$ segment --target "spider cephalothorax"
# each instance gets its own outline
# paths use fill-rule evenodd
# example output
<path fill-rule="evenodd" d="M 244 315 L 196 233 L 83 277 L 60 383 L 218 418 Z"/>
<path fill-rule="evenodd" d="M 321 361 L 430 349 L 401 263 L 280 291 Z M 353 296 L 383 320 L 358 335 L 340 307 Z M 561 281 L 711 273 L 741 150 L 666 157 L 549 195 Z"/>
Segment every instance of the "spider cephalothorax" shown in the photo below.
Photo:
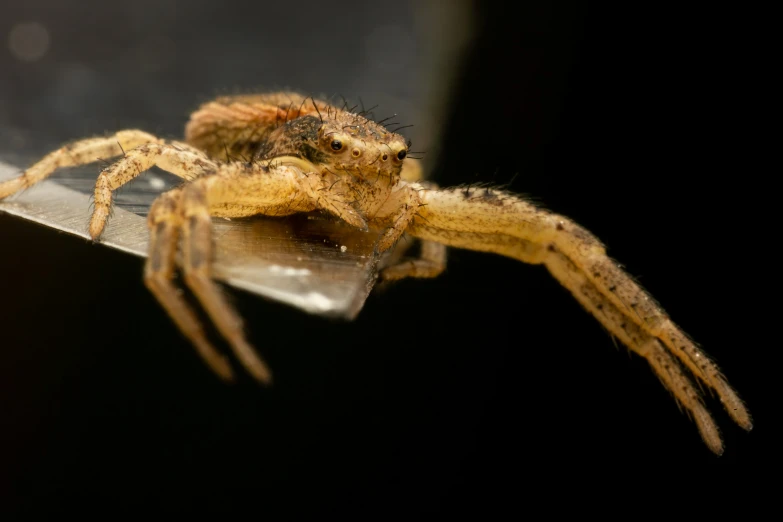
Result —
<path fill-rule="evenodd" d="M 339 112 L 324 103 L 323 114 L 302 116 L 282 124 L 270 133 L 266 141 L 258 145 L 255 159 L 263 161 L 280 161 L 291 164 L 291 160 L 280 159 L 293 157 L 302 159 L 326 172 L 342 177 L 347 174 L 356 181 L 374 183 L 382 178 L 386 179 L 386 185 L 393 185 L 399 178 L 409 149 L 402 136 L 390 132 L 374 122 L 359 115 Z"/>
<path fill-rule="evenodd" d="M 84 164 L 111 157 L 121 157 L 101 172 L 96 183 L 89 233 L 97 241 L 110 214 L 113 191 L 155 165 L 189 182 L 159 196 L 149 211 L 150 248 L 143 280 L 207 363 L 221 377 L 230 381 L 234 373 L 227 359 L 213 346 L 193 309 L 172 282 L 178 267 L 186 284 L 244 367 L 259 381 L 271 383 L 271 372 L 246 340 L 241 320 L 211 278 L 211 217 L 279 216 L 317 210 L 331 214 L 357 228 L 378 230 L 377 251 L 388 251 L 405 232 L 422 240 L 420 257 L 383 269 L 382 278 L 434 277 L 445 269 L 445 245 L 501 254 L 527 263 L 541 264 L 618 340 L 646 360 L 680 405 L 692 416 L 705 443 L 716 453 L 722 452 L 722 440 L 693 380 L 715 392 L 732 419 L 745 429 L 752 429 L 750 414 L 714 363 L 672 322 L 661 307 L 607 255 L 601 241 L 568 218 L 547 212 L 515 195 L 492 189 L 442 189 L 417 181 L 418 161 L 406 158 L 409 149 L 402 137 L 366 117 L 293 92 L 217 98 L 195 111 L 186 127 L 186 142 L 169 142 L 138 130 L 124 130 L 107 137 L 82 140 L 48 154 L 18 178 L 0 183 L 0 200 L 42 180 L 60 167 Z"/>

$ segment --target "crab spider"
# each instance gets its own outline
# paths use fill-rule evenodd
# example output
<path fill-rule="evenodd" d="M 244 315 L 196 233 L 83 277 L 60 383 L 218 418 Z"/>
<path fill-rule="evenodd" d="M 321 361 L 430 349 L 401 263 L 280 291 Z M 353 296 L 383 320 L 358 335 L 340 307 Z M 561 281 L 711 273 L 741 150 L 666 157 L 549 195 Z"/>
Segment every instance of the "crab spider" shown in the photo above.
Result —
<path fill-rule="evenodd" d="M 691 415 L 706 445 L 718 455 L 724 449 L 716 424 L 705 407 L 694 379 L 714 391 L 733 420 L 748 431 L 752 428 L 750 413 L 714 363 L 672 322 L 660 306 L 611 259 L 598 238 L 569 219 L 536 207 L 515 194 L 490 188 L 438 188 L 421 180 L 419 162 L 408 157 L 409 147 L 402 136 L 361 114 L 294 93 L 223 97 L 205 104 L 191 115 L 184 142 L 170 142 L 138 130 L 124 130 L 107 137 L 82 140 L 52 152 L 15 179 L 0 183 L 0 200 L 45 179 L 60 167 L 86 164 L 108 157 L 120 157 L 97 176 L 89 234 L 98 240 L 111 213 L 112 192 L 155 165 L 188 182 L 159 196 L 149 211 L 150 248 L 144 274 L 145 284 L 213 371 L 227 381 L 234 377 L 229 361 L 211 344 L 199 319 L 173 283 L 181 240 L 181 272 L 185 283 L 247 371 L 260 382 L 272 383 L 272 372 L 247 341 L 242 322 L 211 277 L 211 217 L 283 216 L 301 212 L 324 211 L 359 229 L 381 231 L 376 247 L 379 253 L 391 249 L 404 233 L 423 240 L 421 258 L 384 268 L 381 278 L 434 277 L 444 271 L 447 246 L 497 253 L 531 264 L 541 264 L 616 338 L 647 361 L 677 402 Z"/>

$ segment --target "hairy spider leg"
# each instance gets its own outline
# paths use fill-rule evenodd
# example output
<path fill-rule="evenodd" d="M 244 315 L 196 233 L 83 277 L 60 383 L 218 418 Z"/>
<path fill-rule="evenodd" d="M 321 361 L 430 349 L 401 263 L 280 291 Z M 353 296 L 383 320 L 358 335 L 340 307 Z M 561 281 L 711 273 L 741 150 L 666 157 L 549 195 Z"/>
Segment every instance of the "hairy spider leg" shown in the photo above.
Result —
<path fill-rule="evenodd" d="M 223 165 L 216 174 L 202 177 L 181 188 L 183 194 L 179 203 L 182 226 L 183 275 L 185 281 L 221 334 L 229 343 L 235 354 L 252 376 L 264 383 L 271 383 L 272 377 L 268 367 L 257 355 L 244 336 L 241 318 L 225 299 L 219 287 L 212 279 L 212 230 L 211 217 L 243 217 L 260 214 L 269 215 L 283 215 L 320 209 L 325 210 L 361 228 L 366 228 L 366 224 L 359 214 L 334 193 L 334 183 L 315 173 L 305 172 L 291 165 L 264 166 L 260 164 L 234 164 Z M 305 163 L 298 162 L 300 167 L 313 167 Z"/>
<path fill-rule="evenodd" d="M 226 381 L 233 381 L 233 372 L 227 359 L 215 349 L 207 339 L 204 329 L 194 312 L 180 292 L 172 283 L 174 275 L 175 259 L 181 219 L 176 209 L 183 193 L 180 189 L 175 189 L 158 197 L 151 207 L 148 217 L 148 223 L 150 232 L 149 257 L 145 266 L 144 281 L 146 286 L 160 303 L 174 322 L 207 364 L 219 377 Z"/>
<path fill-rule="evenodd" d="M 145 282 L 163 307 L 179 328 L 196 346 L 199 352 L 215 372 L 223 376 L 224 368 L 205 338 L 202 325 L 180 296 L 178 290 L 170 282 L 174 270 L 178 233 L 182 236 L 183 262 L 182 271 L 184 280 L 242 364 L 254 378 L 265 384 L 271 383 L 272 377 L 269 367 L 254 351 L 245 338 L 241 318 L 225 298 L 217 284 L 211 281 L 212 244 L 210 215 L 226 217 L 240 217 L 263 213 L 278 215 L 287 213 L 280 211 L 281 207 L 294 211 L 308 207 L 296 199 L 306 199 L 295 191 L 299 172 L 281 168 L 271 172 L 260 165 L 223 164 L 219 166 L 215 174 L 204 176 L 161 195 L 154 203 L 148 218 L 151 235 L 149 255 L 147 261 Z M 254 167 L 258 169 L 255 177 L 250 169 Z M 243 193 L 250 195 L 243 199 L 237 196 Z"/>
<path fill-rule="evenodd" d="M 404 245 L 397 245 L 392 255 L 393 257 L 389 265 L 381 270 L 380 277 L 383 281 L 394 281 L 406 278 L 434 278 L 440 275 L 446 268 L 447 256 L 447 248 L 445 244 L 430 240 L 416 239 L 420 243 L 420 251 L 417 257 L 411 258 L 403 258 L 404 253 L 409 249 L 411 242 Z M 421 169 L 418 161 L 412 160 L 415 166 L 413 170 L 407 172 L 404 166 L 400 177 L 405 181 L 413 181 L 421 179 Z M 419 186 L 435 190 L 438 186 L 431 182 L 422 181 Z M 420 201 L 416 198 L 416 205 L 413 218 L 421 205 Z M 407 166 L 410 159 L 404 164 Z"/>
<path fill-rule="evenodd" d="M 219 332 L 228 342 L 238 359 L 253 377 L 265 384 L 272 384 L 272 374 L 268 366 L 255 352 L 245 338 L 242 318 L 227 301 L 220 288 L 211 278 L 212 242 L 212 225 L 208 200 L 216 204 L 223 202 L 237 202 L 236 198 L 221 199 L 227 192 L 233 192 L 220 176 L 209 176 L 183 187 L 183 195 L 180 201 L 180 213 L 182 217 L 182 240 L 183 262 L 182 271 L 185 282 L 197 298 Z"/>
<path fill-rule="evenodd" d="M 668 317 L 658 304 L 606 255 L 603 245 L 590 233 L 566 218 L 540 209 L 518 197 L 497 190 L 456 188 L 452 189 L 418 191 L 423 204 L 408 231 L 411 235 L 459 247 L 499 253 L 533 264 L 544 264 L 557 279 L 581 301 L 586 299 L 574 279 L 565 275 L 559 255 L 565 256 L 596 291 L 587 295 L 602 295 L 607 303 L 593 303 L 598 310 L 611 303 L 617 313 L 595 315 L 611 333 L 623 331 L 630 321 L 647 335 L 660 341 L 699 379 L 716 392 L 724 407 L 736 423 L 747 430 L 753 428 L 749 412 L 715 365 Z M 706 423 L 699 426 L 709 447 L 718 448 Z M 634 344 L 628 347 L 639 353 L 651 353 L 649 349 Z M 623 341 L 634 341 L 631 336 L 617 336 Z M 683 397 L 677 397 L 684 404 L 688 403 Z"/>
<path fill-rule="evenodd" d="M 578 302 L 628 348 L 646 359 L 663 384 L 674 396 L 678 404 L 685 408 L 695 422 L 703 440 L 712 451 L 719 455 L 723 452 L 723 446 L 717 426 L 703 404 L 700 394 L 688 376 L 683 373 L 680 365 L 674 357 L 663 347 L 658 339 L 647 334 L 636 324 L 632 322 L 587 279 L 584 273 L 562 254 L 556 252 L 548 256 L 546 263 L 549 269 L 562 284 L 571 291 Z"/>
<path fill-rule="evenodd" d="M 126 151 L 124 157 L 102 170 L 96 181 L 94 195 L 94 207 L 89 226 L 89 233 L 94 240 L 99 238 L 104 229 L 111 212 L 112 192 L 154 166 L 158 167 L 183 179 L 190 181 L 208 173 L 216 171 L 218 167 L 200 151 L 184 143 L 175 142 L 171 143 L 147 143 Z"/>
<path fill-rule="evenodd" d="M 380 274 L 381 279 L 385 281 L 393 281 L 409 277 L 416 278 L 434 278 L 441 274 L 446 268 L 447 250 L 447 245 L 429 240 L 420 240 L 421 244 L 421 248 L 419 256 L 415 258 L 402 260 L 383 269 Z"/>
<path fill-rule="evenodd" d="M 0 199 L 4 198 L 30 187 L 47 178 L 59 168 L 83 165 L 104 159 L 109 159 L 120 155 L 124 152 L 144 144 L 153 143 L 162 143 L 160 139 L 146 132 L 131 129 L 120 131 L 106 137 L 91 138 L 78 141 L 64 146 L 48 154 L 29 168 L 19 177 L 0 183 Z"/>

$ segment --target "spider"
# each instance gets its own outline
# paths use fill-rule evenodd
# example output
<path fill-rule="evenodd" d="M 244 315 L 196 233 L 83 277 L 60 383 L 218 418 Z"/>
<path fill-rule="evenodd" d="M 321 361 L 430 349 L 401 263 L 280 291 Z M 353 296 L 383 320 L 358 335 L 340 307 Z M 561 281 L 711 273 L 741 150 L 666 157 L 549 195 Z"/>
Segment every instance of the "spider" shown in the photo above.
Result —
<path fill-rule="evenodd" d="M 379 273 L 383 280 L 436 277 L 445 269 L 447 246 L 497 253 L 528 263 L 541 264 L 615 337 L 631 350 L 646 359 L 659 379 L 695 422 L 705 444 L 718 455 L 724 448 L 715 422 L 703 404 L 694 380 L 714 391 L 733 420 L 747 431 L 753 427 L 749 411 L 712 361 L 669 318 L 661 307 L 612 260 L 597 237 L 567 218 L 539 208 L 513 194 L 495 188 L 440 188 L 422 180 L 419 161 L 408 157 L 410 142 L 371 119 L 366 111 L 358 112 L 294 92 L 222 97 L 206 103 L 192 114 L 185 130 L 185 142 L 167 141 L 140 130 L 123 130 L 106 137 L 83 139 L 50 153 L 16 178 L 0 183 L 0 200 L 48 178 L 57 168 L 87 164 L 109 156 L 120 158 L 101 171 L 96 182 L 89 234 L 98 241 L 110 215 L 113 192 L 155 165 L 187 181 L 157 197 L 148 214 L 150 245 L 144 273 L 145 284 L 209 366 L 221 378 L 229 382 L 234 376 L 228 359 L 212 346 L 198 317 L 172 281 L 179 264 L 184 281 L 244 368 L 261 383 L 271 384 L 272 373 L 244 336 L 242 321 L 211 277 L 211 217 L 281 216 L 317 210 L 328 213 L 359 229 L 381 231 L 375 247 L 380 254 L 394 246 L 404 233 L 423 241 L 420 258 L 386 267 Z"/>

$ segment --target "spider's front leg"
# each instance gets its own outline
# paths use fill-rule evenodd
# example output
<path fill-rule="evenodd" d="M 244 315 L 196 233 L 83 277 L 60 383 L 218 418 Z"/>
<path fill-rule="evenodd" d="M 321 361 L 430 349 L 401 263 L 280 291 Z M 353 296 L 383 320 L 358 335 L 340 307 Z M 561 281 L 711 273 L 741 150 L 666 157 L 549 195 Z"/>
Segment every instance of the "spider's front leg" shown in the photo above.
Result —
<path fill-rule="evenodd" d="M 385 281 L 394 281 L 405 278 L 434 278 L 438 276 L 446 269 L 447 248 L 445 244 L 427 240 L 421 240 L 419 257 L 399 260 L 381 270 L 380 275 L 381 279 Z"/>
<path fill-rule="evenodd" d="M 217 351 L 207 339 L 205 331 L 196 314 L 183 297 L 181 292 L 172 284 L 175 268 L 175 259 L 180 229 L 182 221 L 178 209 L 182 196 L 182 189 L 175 189 L 160 196 L 151 207 L 148 217 L 150 232 L 149 255 L 145 268 L 144 280 L 147 287 L 158 300 L 181 331 L 190 341 L 204 360 L 216 374 L 227 381 L 233 380 L 233 372 L 226 358 Z"/>
<path fill-rule="evenodd" d="M 336 184 L 313 172 L 305 173 L 300 168 L 314 170 L 314 166 L 300 161 L 297 166 L 234 163 L 219 165 L 215 173 L 201 177 L 160 197 L 153 206 L 148 219 L 151 235 L 150 249 L 145 278 L 147 285 L 183 333 L 191 340 L 207 363 L 222 377 L 229 378 L 222 361 L 205 337 L 202 326 L 171 284 L 174 269 L 177 232 L 181 238 L 183 278 L 219 332 L 226 340 L 239 360 L 252 376 L 263 383 L 271 383 L 272 376 L 268 366 L 256 353 L 245 337 L 241 318 L 226 299 L 220 288 L 212 279 L 212 216 L 237 218 L 260 214 L 276 216 L 322 209 L 349 219 L 360 228 L 366 226 L 366 222 L 335 188 Z"/>
<path fill-rule="evenodd" d="M 210 210 L 208 199 L 216 200 L 214 187 L 221 179 L 217 176 L 212 176 L 184 187 L 180 205 L 180 212 L 182 227 L 183 272 L 185 282 L 200 302 L 220 333 L 229 343 L 235 354 L 252 376 L 264 383 L 271 384 L 271 371 L 265 362 L 259 358 L 244 336 L 242 320 L 237 312 L 229 305 L 219 287 L 211 278 L 212 243 Z"/>
<path fill-rule="evenodd" d="M 422 206 L 407 232 L 411 235 L 457 247 L 498 253 L 529 263 L 545 265 L 549 270 L 604 327 L 631 349 L 647 359 L 664 384 L 681 404 L 694 416 L 705 443 L 716 453 L 722 452 L 722 444 L 715 424 L 701 404 L 700 396 L 686 375 L 680 371 L 678 360 L 699 380 L 715 391 L 727 411 L 736 423 L 749 431 L 752 427 L 749 412 L 713 362 L 672 322 L 660 306 L 645 292 L 607 255 L 602 244 L 588 231 L 566 218 L 540 209 L 516 196 L 486 188 L 460 189 L 419 190 Z"/>

